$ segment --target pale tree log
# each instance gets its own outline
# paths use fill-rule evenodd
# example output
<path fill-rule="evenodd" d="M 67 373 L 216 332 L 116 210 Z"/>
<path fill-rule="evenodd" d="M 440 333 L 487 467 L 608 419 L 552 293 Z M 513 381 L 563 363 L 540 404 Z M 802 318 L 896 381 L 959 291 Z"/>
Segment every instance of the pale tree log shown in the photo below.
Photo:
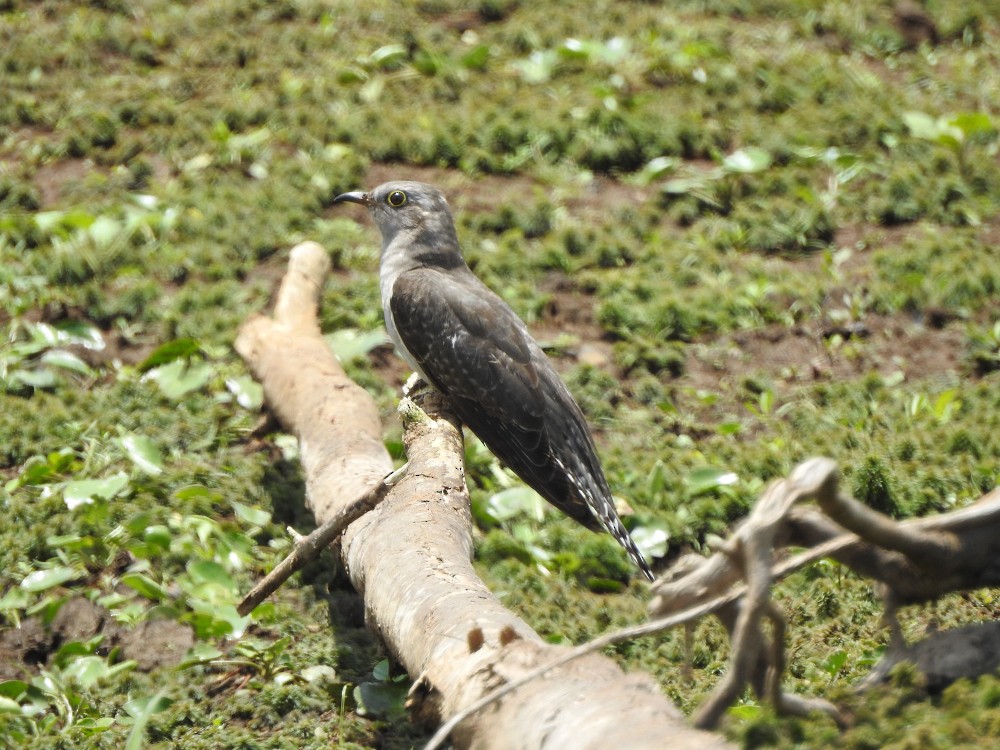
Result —
<path fill-rule="evenodd" d="M 407 472 L 380 504 L 346 529 L 339 551 L 352 582 L 364 598 L 368 622 L 416 682 L 412 700 L 421 716 L 436 722 L 446 719 L 491 690 L 557 657 L 565 649 L 545 643 L 526 623 L 505 609 L 477 577 L 472 566 L 471 520 L 464 474 L 461 430 L 450 420 L 441 401 L 431 395 L 423 403 L 425 413 L 411 407 L 404 410 L 404 442 L 410 462 Z M 347 378 L 320 335 L 315 313 L 328 262 L 323 248 L 310 242 L 294 248 L 273 319 L 255 317 L 242 328 L 235 346 L 263 385 L 266 402 L 284 426 L 299 438 L 309 504 L 319 524 L 368 491 L 393 468 L 381 442 L 382 429 L 371 397 Z M 554 669 L 463 722 L 452 735 L 456 746 L 487 750 L 542 748 L 729 748 L 719 736 L 691 729 L 648 675 L 627 675 L 609 658 L 592 655 Z"/>

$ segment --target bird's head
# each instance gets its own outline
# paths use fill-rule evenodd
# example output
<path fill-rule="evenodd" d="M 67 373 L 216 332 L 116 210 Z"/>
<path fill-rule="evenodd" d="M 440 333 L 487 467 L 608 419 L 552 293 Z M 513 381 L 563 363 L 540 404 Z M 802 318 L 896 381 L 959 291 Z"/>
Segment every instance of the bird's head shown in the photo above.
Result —
<path fill-rule="evenodd" d="M 368 192 L 350 192 L 339 195 L 334 199 L 334 203 L 351 202 L 367 206 L 382 237 L 383 248 L 388 247 L 398 235 L 404 234 L 411 240 L 433 237 L 454 241 L 455 233 L 453 220 L 445 197 L 437 188 L 427 184 L 411 181 L 395 181 L 382 184 Z"/>

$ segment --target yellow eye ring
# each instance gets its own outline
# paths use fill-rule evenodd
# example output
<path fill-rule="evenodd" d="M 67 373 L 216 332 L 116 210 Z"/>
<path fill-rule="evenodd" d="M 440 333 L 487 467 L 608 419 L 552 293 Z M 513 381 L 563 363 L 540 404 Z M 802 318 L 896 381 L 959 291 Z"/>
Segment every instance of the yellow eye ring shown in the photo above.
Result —
<path fill-rule="evenodd" d="M 397 190 L 393 190 L 387 196 L 386 200 L 389 205 L 396 208 L 400 207 L 407 202 L 407 196 L 403 191 Z"/>

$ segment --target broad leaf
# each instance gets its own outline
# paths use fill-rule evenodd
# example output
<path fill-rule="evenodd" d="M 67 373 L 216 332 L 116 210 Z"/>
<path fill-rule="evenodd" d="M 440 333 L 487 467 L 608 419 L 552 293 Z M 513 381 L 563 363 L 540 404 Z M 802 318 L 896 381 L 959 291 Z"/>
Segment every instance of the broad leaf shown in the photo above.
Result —
<path fill-rule="evenodd" d="M 735 151 L 723 159 L 723 167 L 726 171 L 738 173 L 753 173 L 762 171 L 768 168 L 772 162 L 770 154 L 762 149 L 754 147 L 749 147 Z"/>
<path fill-rule="evenodd" d="M 173 340 L 162 345 L 153 351 L 139 366 L 139 370 L 144 372 L 156 367 L 173 362 L 179 359 L 189 358 L 200 351 L 200 345 L 196 340 L 189 338 L 182 338 Z"/>
<path fill-rule="evenodd" d="M 156 475 L 163 472 L 163 460 L 159 450 L 153 441 L 147 436 L 139 434 L 131 434 L 123 437 L 120 442 L 130 460 L 141 470 L 147 474 Z"/>
<path fill-rule="evenodd" d="M 712 467 L 704 467 L 691 471 L 685 478 L 689 496 L 694 496 L 735 484 L 738 480 L 738 475 L 730 471 Z"/>
<path fill-rule="evenodd" d="M 132 572 L 122 575 L 121 579 L 121 583 L 131 588 L 148 599 L 155 601 L 162 601 L 168 598 L 168 593 L 163 586 L 147 576 L 141 573 Z"/>
<path fill-rule="evenodd" d="M 153 380 L 167 397 L 178 401 L 184 396 L 205 386 L 214 374 L 214 368 L 206 363 L 190 363 L 179 359 L 150 370 L 144 377 Z"/>
<path fill-rule="evenodd" d="M 128 477 L 123 471 L 105 479 L 94 479 L 76 480 L 65 483 L 63 493 L 66 506 L 71 510 L 81 505 L 92 503 L 95 498 L 110 499 L 122 492 L 128 485 L 129 481 Z"/>
<path fill-rule="evenodd" d="M 227 388 L 234 396 L 238 404 L 245 409 L 255 411 L 259 409 L 263 403 L 263 390 L 261 385 L 248 376 L 240 376 L 226 379 L 225 383 Z"/>
<path fill-rule="evenodd" d="M 81 578 L 84 574 L 80 569 L 68 566 L 56 566 L 56 567 L 35 571 L 27 575 L 21 582 L 20 586 L 25 590 L 32 593 L 44 591 L 70 581 Z"/>
<path fill-rule="evenodd" d="M 505 521 L 518 516 L 526 516 L 540 521 L 544 518 L 545 504 L 541 497 L 533 490 L 525 486 L 516 486 L 501 491 L 491 496 L 487 502 L 487 509 L 491 516 L 501 521 Z"/>

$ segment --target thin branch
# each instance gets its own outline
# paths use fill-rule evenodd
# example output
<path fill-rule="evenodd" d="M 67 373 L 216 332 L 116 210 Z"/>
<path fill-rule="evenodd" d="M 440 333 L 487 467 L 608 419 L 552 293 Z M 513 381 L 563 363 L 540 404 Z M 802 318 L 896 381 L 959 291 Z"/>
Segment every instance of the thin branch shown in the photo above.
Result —
<path fill-rule="evenodd" d="M 405 473 L 407 465 L 404 465 L 381 480 L 364 495 L 351 503 L 341 508 L 320 526 L 308 535 L 297 540 L 291 552 L 273 569 L 246 594 L 237 607 L 237 611 L 240 616 L 246 616 L 277 589 L 293 574 L 320 555 L 323 550 L 349 525 L 371 510 L 386 497 L 389 491 Z"/>

